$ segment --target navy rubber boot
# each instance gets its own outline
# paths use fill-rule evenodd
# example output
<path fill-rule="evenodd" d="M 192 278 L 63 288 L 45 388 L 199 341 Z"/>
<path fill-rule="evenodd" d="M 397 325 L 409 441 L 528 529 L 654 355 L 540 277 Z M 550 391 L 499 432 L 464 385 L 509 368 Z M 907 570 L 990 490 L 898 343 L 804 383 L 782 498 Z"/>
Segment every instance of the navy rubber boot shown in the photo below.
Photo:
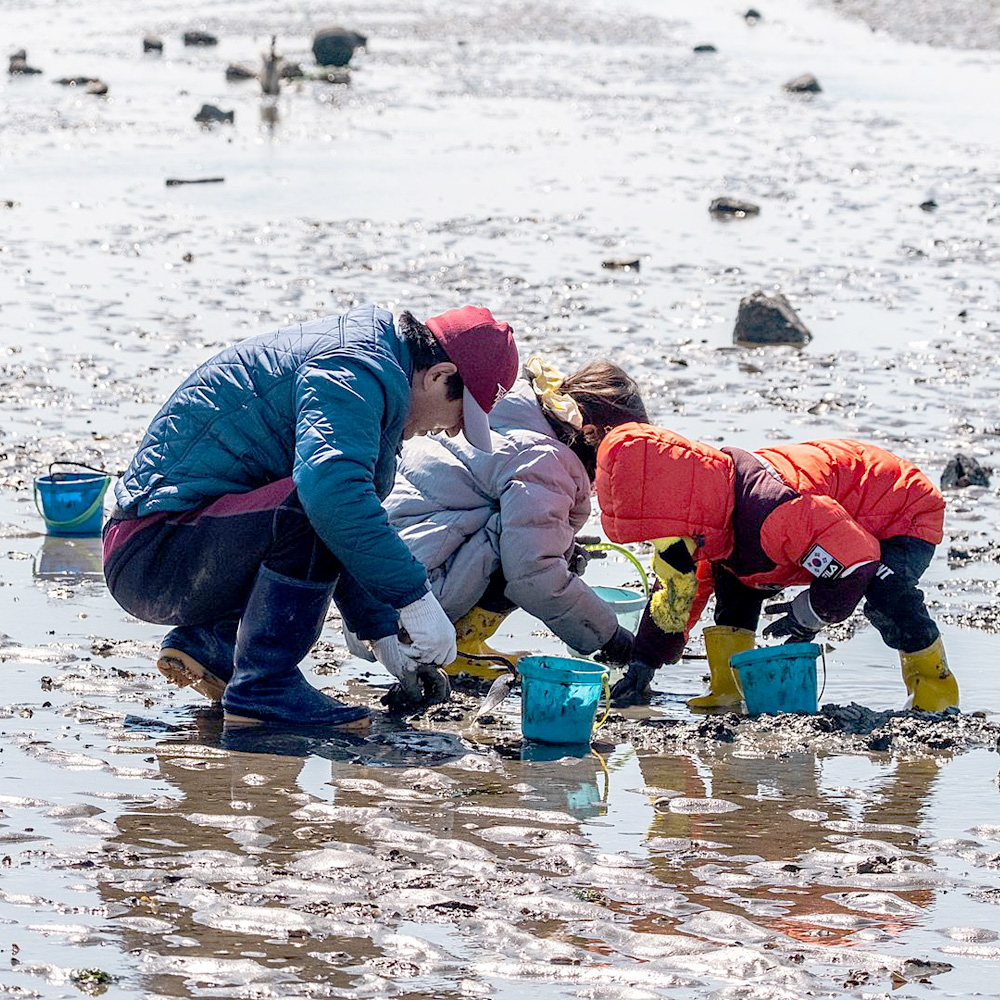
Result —
<path fill-rule="evenodd" d="M 239 618 L 231 617 L 209 625 L 179 626 L 167 633 L 162 642 L 157 667 L 171 683 L 183 688 L 189 686 L 210 700 L 216 702 L 221 700 L 226 685 L 233 675 L 236 637 Z"/>
<path fill-rule="evenodd" d="M 331 583 L 316 583 L 287 577 L 261 565 L 238 627 L 235 651 L 235 670 L 222 698 L 226 723 L 278 723 L 288 725 L 361 729 L 371 724 L 367 707 L 347 705 L 311 687 L 297 666 L 320 636 L 333 590 Z"/>

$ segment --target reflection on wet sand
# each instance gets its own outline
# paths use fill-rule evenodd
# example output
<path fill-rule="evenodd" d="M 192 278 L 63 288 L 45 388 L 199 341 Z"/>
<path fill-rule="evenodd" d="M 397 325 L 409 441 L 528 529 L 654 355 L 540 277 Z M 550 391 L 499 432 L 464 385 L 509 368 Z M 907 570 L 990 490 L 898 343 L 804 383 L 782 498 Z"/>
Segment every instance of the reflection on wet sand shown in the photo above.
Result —
<path fill-rule="evenodd" d="M 782 989 L 808 995 L 849 962 L 868 977 L 911 973 L 904 958 L 868 951 L 922 915 L 940 878 L 923 863 L 916 824 L 939 767 L 932 761 L 900 762 L 879 793 L 858 798 L 823 783 L 823 758 L 754 759 L 681 755 L 636 758 L 627 746 L 603 755 L 567 756 L 526 745 L 516 758 L 467 751 L 460 738 L 378 721 L 374 737 L 327 741 L 254 729 L 227 730 L 214 712 L 195 713 L 191 726 L 159 738 L 151 750 L 172 793 L 120 816 L 97 881 L 125 947 L 140 956 L 144 987 L 163 995 L 197 995 L 206 989 L 323 991 L 327 995 L 487 995 L 501 983 L 548 984 L 553 997 L 567 987 L 654 989 L 652 995 L 693 996 L 720 983 L 780 981 Z M 629 850 L 604 851 L 609 809 L 630 809 L 635 832 Z"/>
<path fill-rule="evenodd" d="M 643 774 L 650 786 L 672 790 L 658 801 L 647 844 L 654 855 L 653 869 L 692 899 L 720 912 L 742 912 L 765 926 L 802 941 L 835 944 L 850 943 L 860 930 L 876 928 L 891 935 L 917 919 L 933 897 L 934 874 L 919 856 L 919 818 L 941 767 L 931 758 L 897 762 L 878 795 L 851 796 L 845 789 L 822 789 L 823 757 L 795 753 L 783 758 L 699 758 L 685 755 L 642 757 Z M 888 892 L 899 898 L 899 907 L 877 908 L 860 915 L 849 902 L 853 894 Z M 713 812 L 712 804 L 738 804 L 738 812 Z"/>

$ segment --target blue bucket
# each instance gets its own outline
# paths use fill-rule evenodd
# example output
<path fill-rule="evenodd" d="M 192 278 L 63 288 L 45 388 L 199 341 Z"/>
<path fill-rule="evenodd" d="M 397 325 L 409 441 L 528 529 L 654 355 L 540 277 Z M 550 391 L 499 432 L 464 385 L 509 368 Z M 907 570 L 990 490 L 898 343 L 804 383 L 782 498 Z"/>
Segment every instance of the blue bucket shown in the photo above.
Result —
<path fill-rule="evenodd" d="M 637 628 L 643 611 L 647 603 L 647 598 L 643 593 L 624 588 L 603 586 L 595 586 L 590 588 L 603 600 L 611 606 L 615 613 L 621 626 L 634 633 Z"/>
<path fill-rule="evenodd" d="M 776 714 L 781 712 L 813 714 L 817 713 L 817 682 L 816 661 L 822 650 L 817 643 L 788 643 L 780 646 L 765 647 L 734 654 L 731 658 L 730 663 L 749 715 Z"/>
<path fill-rule="evenodd" d="M 44 520 L 48 534 L 60 536 L 75 535 L 101 535 L 103 519 L 103 499 L 110 483 L 110 476 L 99 470 L 91 470 L 84 472 L 52 472 L 51 466 L 48 475 L 37 477 L 34 482 L 34 496 L 36 507 Z"/>
<path fill-rule="evenodd" d="M 548 744 L 582 745 L 590 743 L 597 709 L 603 689 L 610 699 L 607 668 L 592 661 L 553 656 L 523 656 L 518 663 L 518 672 L 522 679 L 522 733 L 525 738 Z"/>
<path fill-rule="evenodd" d="M 616 615 L 619 625 L 631 632 L 635 633 L 648 599 L 643 593 L 625 588 L 605 586 L 594 586 L 590 588 L 604 601 L 611 606 Z M 575 650 L 566 643 L 565 648 L 575 657 L 587 657 L 591 655 Z"/>

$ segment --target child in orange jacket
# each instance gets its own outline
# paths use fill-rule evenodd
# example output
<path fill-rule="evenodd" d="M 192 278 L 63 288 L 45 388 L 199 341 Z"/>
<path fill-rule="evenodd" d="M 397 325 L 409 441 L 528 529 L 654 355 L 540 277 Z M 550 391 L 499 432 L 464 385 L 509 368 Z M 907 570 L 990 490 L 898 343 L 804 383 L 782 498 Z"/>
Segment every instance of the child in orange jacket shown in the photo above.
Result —
<path fill-rule="evenodd" d="M 655 426 L 634 423 L 619 426 L 605 437 L 598 452 L 597 491 L 605 532 L 615 542 L 653 541 L 657 582 L 639 627 L 633 661 L 613 692 L 616 705 L 643 704 L 651 700 L 650 681 L 659 664 L 678 661 L 688 634 L 714 590 L 716 627 L 704 630 L 710 670 L 711 694 L 688 702 L 694 709 L 735 708 L 740 700 L 728 663 L 731 653 L 752 647 L 764 598 L 788 586 L 809 584 L 794 599 L 763 609 L 782 616 L 764 629 L 764 635 L 808 642 L 825 626 L 846 619 L 864 598 L 864 612 L 889 646 L 899 651 L 903 677 L 913 708 L 937 711 L 958 704 L 958 686 L 947 665 L 939 630 L 929 615 L 917 585 L 943 535 L 944 497 L 913 464 L 873 445 L 841 438 L 764 448 L 754 452 L 729 447 L 718 449 Z"/>

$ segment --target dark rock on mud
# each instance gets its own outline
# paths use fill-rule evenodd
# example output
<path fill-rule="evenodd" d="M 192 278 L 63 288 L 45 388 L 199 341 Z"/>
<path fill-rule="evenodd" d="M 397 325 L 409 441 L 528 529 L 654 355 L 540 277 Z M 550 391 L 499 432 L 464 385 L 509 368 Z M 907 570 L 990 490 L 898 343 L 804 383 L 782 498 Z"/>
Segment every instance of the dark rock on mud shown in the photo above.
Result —
<path fill-rule="evenodd" d="M 225 71 L 225 77 L 227 81 L 240 81 L 254 79 L 257 75 L 255 71 L 238 64 L 229 64 Z"/>
<path fill-rule="evenodd" d="M 693 52 L 698 53 L 713 53 L 717 52 L 716 46 L 707 42 L 706 44 L 700 44 L 693 47 Z"/>
<path fill-rule="evenodd" d="M 628 259 L 607 259 L 602 262 L 602 268 L 613 270 L 622 270 L 626 271 L 633 270 L 639 271 L 641 264 L 641 260 L 637 258 L 632 258 Z"/>
<path fill-rule="evenodd" d="M 744 14 L 744 18 L 748 24 L 754 24 L 762 19 L 762 15 L 754 8 L 748 8 Z"/>
<path fill-rule="evenodd" d="M 803 74 L 788 81 L 783 85 L 783 89 L 789 92 L 796 93 L 820 93 L 822 89 L 818 81 L 814 75 L 810 74 Z"/>
<path fill-rule="evenodd" d="M 989 486 L 990 480 L 987 470 L 973 457 L 958 452 L 947 464 L 942 474 L 940 484 L 942 489 L 964 488 L 971 486 Z"/>
<path fill-rule="evenodd" d="M 712 215 L 719 217 L 728 217 L 741 218 L 759 215 L 761 209 L 756 204 L 724 196 L 713 200 L 708 208 Z"/>
<path fill-rule="evenodd" d="M 896 754 L 948 752 L 952 754 L 978 748 L 995 748 L 1000 737 L 1000 723 L 991 721 L 983 714 L 963 714 L 955 709 L 932 713 L 898 710 L 876 711 L 854 703 L 848 705 L 824 705 L 816 715 L 783 714 L 775 716 L 746 717 L 730 713 L 691 720 L 659 719 L 631 720 L 619 714 L 613 714 L 602 731 L 606 738 L 621 742 L 628 741 L 638 750 L 664 750 L 702 748 L 713 743 L 732 744 L 740 751 L 770 755 L 794 752 L 818 752 L 856 753 L 885 752 Z"/>
<path fill-rule="evenodd" d="M 185 46 L 214 46 L 218 44 L 217 37 L 205 31 L 199 30 L 191 30 L 183 32 L 183 42 Z"/>
<path fill-rule="evenodd" d="M 210 123 L 214 122 L 227 123 L 234 123 L 235 115 L 235 111 L 223 111 L 215 105 L 207 104 L 203 104 L 201 108 L 194 118 L 195 121 L 201 123 Z"/>
<path fill-rule="evenodd" d="M 734 344 L 803 345 L 811 341 L 812 335 L 801 321 L 788 301 L 780 292 L 769 296 L 760 289 L 741 299 L 733 337 Z"/>
<path fill-rule="evenodd" d="M 153 52 L 162 53 L 163 49 L 163 42 L 160 37 L 152 35 L 148 35 L 143 38 L 143 52 Z"/>
<path fill-rule="evenodd" d="M 280 71 L 280 77 L 285 80 L 300 79 L 306 76 L 299 62 L 283 62 Z"/>
<path fill-rule="evenodd" d="M 937 209 L 938 205 L 936 201 L 932 198 L 930 198 L 921 203 L 918 207 L 925 212 L 931 212 Z"/>
<path fill-rule="evenodd" d="M 65 77 L 57 79 L 53 81 L 56 85 L 75 87 L 88 87 L 93 84 L 97 84 L 101 82 L 98 78 L 83 76 L 78 76 L 74 77 Z"/>
<path fill-rule="evenodd" d="M 356 48 L 366 47 L 367 37 L 342 26 L 333 25 L 319 29 L 313 36 L 312 51 L 317 64 L 324 66 L 345 67 L 350 61 Z"/>
<path fill-rule="evenodd" d="M 25 49 L 18 50 L 9 57 L 9 66 L 8 73 L 11 75 L 35 75 L 40 74 L 42 70 L 29 66 L 27 62 L 27 54 Z"/>

